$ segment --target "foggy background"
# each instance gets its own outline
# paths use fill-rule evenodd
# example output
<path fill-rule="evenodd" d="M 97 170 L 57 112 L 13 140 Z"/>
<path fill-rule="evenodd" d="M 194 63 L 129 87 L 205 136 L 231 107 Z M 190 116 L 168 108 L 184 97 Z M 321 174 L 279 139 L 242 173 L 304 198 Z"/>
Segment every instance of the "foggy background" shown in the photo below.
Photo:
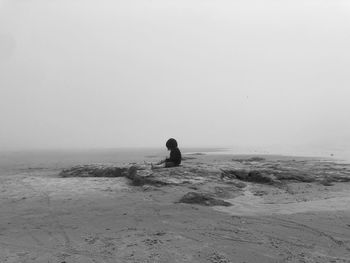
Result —
<path fill-rule="evenodd" d="M 132 147 L 162 147 L 170 136 L 176 138 L 182 147 L 206 146 L 223 147 L 241 146 L 272 148 L 298 146 L 312 149 L 322 148 L 349 147 L 350 131 L 350 74 L 350 2 L 337 0 L 319 1 L 295 0 L 236 1 L 228 0 L 133 0 L 123 1 L 101 0 L 0 0 L 0 149 Z"/>

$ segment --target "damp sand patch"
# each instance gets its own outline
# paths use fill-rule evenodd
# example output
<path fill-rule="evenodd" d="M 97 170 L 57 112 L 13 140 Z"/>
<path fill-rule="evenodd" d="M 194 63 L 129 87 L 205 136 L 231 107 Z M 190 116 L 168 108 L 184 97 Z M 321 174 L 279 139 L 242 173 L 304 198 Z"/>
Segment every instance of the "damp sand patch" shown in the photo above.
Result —
<path fill-rule="evenodd" d="M 33 201 L 44 197 L 57 200 L 82 198 L 89 197 L 98 197 L 122 195 L 126 194 L 130 187 L 127 179 L 122 177 L 118 178 L 82 178 L 76 177 L 68 178 L 64 178 L 49 176 L 44 177 L 44 176 L 33 174 L 27 175 L 21 174 L 19 175 L 2 177 L 0 188 L 0 199 L 5 202 L 29 201 Z"/>
<path fill-rule="evenodd" d="M 327 212 L 350 211 L 350 192 L 348 188 L 341 191 L 328 194 L 323 198 L 318 195 L 318 199 L 305 198 L 301 201 L 296 201 L 288 198 L 287 194 L 280 194 L 276 195 L 272 198 L 258 195 L 252 191 L 250 187 L 247 188 L 242 195 L 232 199 L 224 199 L 233 205 L 229 207 L 214 207 L 215 210 L 228 213 L 237 216 L 249 216 L 272 215 L 282 214 L 287 215 L 299 213 L 318 212 Z"/>

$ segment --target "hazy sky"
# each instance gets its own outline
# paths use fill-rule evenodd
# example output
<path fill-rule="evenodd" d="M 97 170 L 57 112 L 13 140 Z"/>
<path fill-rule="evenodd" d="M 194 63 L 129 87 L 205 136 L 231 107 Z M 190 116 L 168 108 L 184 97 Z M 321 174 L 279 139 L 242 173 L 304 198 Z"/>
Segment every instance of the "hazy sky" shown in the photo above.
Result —
<path fill-rule="evenodd" d="M 19 0 L 0 0 L 0 149 L 153 146 L 163 146 L 168 136 L 177 138 L 181 146 L 284 145 L 310 145 L 327 146 L 350 145 L 350 1 L 332 0 L 266 0 L 262 1 L 242 0 Z"/>

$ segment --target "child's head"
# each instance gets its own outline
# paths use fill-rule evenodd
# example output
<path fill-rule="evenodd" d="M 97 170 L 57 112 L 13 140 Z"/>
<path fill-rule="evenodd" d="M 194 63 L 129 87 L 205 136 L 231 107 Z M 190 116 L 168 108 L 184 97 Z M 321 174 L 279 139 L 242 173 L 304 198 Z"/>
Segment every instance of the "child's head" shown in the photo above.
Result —
<path fill-rule="evenodd" d="M 168 150 L 170 150 L 178 147 L 177 141 L 175 139 L 171 138 L 166 142 L 166 146 Z"/>

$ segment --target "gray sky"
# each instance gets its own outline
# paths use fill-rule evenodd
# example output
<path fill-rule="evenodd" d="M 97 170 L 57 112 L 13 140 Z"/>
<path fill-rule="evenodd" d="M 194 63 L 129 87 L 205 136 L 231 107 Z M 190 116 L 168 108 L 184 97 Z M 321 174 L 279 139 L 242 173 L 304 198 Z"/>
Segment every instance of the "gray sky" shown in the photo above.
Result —
<path fill-rule="evenodd" d="M 262 1 L 242 0 L 133 0 L 123 1 L 101 0 L 0 0 L 0 149 L 45 148 L 72 148 L 146 146 L 163 146 L 167 137 L 176 137 L 182 146 L 282 145 L 303 145 L 330 146 L 349 145 L 350 137 L 350 2 L 338 0 L 266 0 Z"/>

